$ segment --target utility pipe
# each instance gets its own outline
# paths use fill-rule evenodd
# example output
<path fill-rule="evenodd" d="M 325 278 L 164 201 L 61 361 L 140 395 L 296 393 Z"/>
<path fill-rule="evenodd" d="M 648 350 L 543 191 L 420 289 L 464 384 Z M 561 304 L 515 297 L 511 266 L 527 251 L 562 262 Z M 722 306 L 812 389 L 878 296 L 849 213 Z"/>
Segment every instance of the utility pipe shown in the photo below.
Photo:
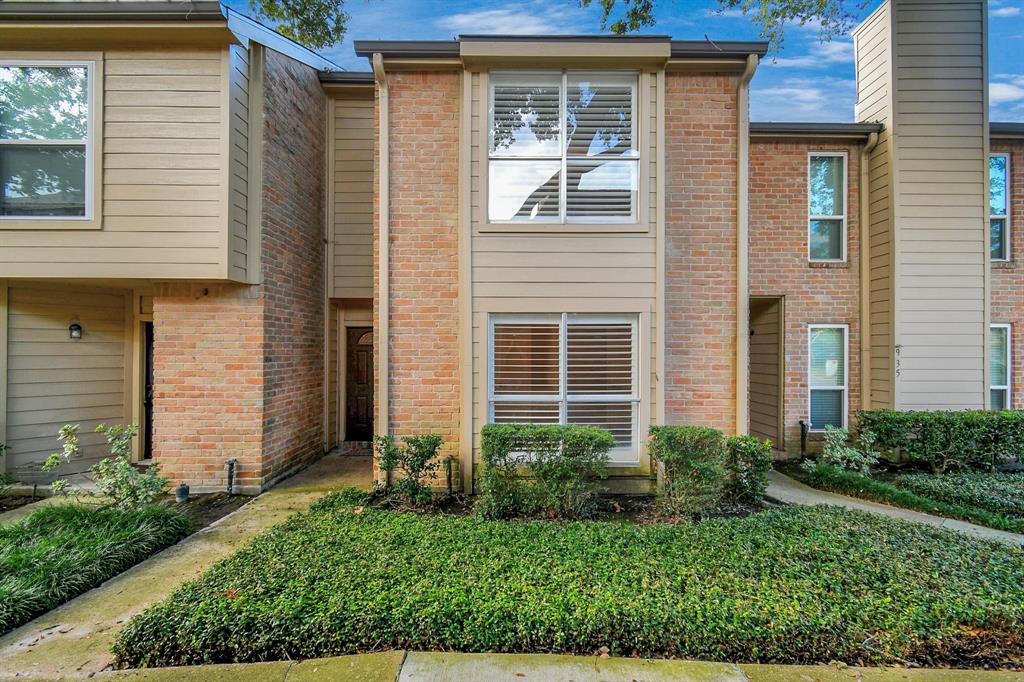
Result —
<path fill-rule="evenodd" d="M 745 68 L 739 81 L 737 92 L 737 111 L 738 127 L 737 150 L 737 294 L 736 312 L 737 320 L 736 351 L 736 384 L 735 411 L 736 417 L 735 432 L 740 435 L 748 433 L 749 341 L 749 298 L 748 285 L 749 207 L 748 196 L 749 174 L 749 84 L 758 65 L 758 55 L 750 54 L 747 58 Z"/>
<path fill-rule="evenodd" d="M 870 302 L 870 211 L 869 174 L 870 154 L 878 144 L 879 136 L 877 132 L 872 132 L 860 153 L 859 162 L 860 181 L 859 186 L 859 206 L 858 225 L 860 233 L 860 274 L 859 278 L 860 296 L 860 385 L 861 394 L 860 403 L 862 409 L 869 409 L 871 405 L 871 335 Z"/>
<path fill-rule="evenodd" d="M 378 175 L 378 245 L 379 253 L 378 266 L 377 367 L 377 413 L 375 427 L 376 434 L 385 435 L 389 433 L 389 417 L 390 293 L 389 289 L 390 251 L 389 155 L 389 89 L 381 53 L 373 53 L 372 65 L 378 92 L 378 124 L 379 146 Z"/>

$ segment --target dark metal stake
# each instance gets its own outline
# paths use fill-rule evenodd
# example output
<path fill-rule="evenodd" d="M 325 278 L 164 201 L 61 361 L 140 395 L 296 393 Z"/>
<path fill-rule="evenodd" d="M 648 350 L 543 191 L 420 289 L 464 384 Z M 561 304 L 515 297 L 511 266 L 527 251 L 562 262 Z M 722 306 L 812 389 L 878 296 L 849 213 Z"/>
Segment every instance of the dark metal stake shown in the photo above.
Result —
<path fill-rule="evenodd" d="M 800 428 L 801 450 L 801 459 L 806 458 L 807 454 L 807 444 L 809 428 L 808 424 L 804 420 L 800 420 L 799 423 Z"/>

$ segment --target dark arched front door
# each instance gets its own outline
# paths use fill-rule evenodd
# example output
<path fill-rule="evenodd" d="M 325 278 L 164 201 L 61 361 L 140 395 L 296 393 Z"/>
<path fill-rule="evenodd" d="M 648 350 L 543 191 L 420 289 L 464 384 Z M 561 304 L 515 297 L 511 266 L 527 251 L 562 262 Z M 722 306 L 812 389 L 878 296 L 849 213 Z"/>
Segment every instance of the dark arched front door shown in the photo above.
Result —
<path fill-rule="evenodd" d="M 373 333 L 371 328 L 347 328 L 346 403 L 346 441 L 370 441 L 373 433 L 374 396 L 373 375 Z"/>

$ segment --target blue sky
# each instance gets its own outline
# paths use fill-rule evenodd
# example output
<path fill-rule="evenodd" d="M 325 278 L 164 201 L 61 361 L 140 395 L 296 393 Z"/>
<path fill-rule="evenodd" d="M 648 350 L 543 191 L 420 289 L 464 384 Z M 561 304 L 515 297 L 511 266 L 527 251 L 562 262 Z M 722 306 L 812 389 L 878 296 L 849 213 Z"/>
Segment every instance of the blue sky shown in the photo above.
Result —
<path fill-rule="evenodd" d="M 345 9 L 352 16 L 344 43 L 322 53 L 348 70 L 369 70 L 367 61 L 353 55 L 352 39 L 451 39 L 461 33 L 598 33 L 599 13 L 595 8 L 583 9 L 571 0 L 487 0 L 482 2 L 410 0 L 346 0 Z M 751 116 L 755 121 L 852 121 L 855 96 L 852 39 L 848 36 L 821 44 L 816 27 L 794 26 L 787 30 L 784 49 L 762 62 L 752 83 Z M 1024 35 L 1024 0 L 990 0 L 990 82 L 991 121 L 1024 121 L 1024 66 L 1017 57 Z M 662 0 L 656 4 L 658 23 L 647 33 L 668 34 L 678 39 L 757 40 L 757 33 L 750 20 L 737 13 L 716 14 L 716 0 Z M 248 0 L 229 0 L 229 5 L 246 12 Z M 865 17 L 881 0 L 877 1 L 862 13 Z"/>

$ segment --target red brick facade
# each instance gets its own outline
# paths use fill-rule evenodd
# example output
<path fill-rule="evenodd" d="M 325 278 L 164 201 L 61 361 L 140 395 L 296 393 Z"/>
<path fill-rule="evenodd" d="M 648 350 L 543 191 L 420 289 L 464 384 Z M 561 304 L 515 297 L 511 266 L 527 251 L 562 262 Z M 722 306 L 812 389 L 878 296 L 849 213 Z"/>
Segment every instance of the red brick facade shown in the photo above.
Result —
<path fill-rule="evenodd" d="M 860 405 L 860 312 L 859 275 L 860 241 L 858 212 L 859 202 L 859 145 L 780 140 L 764 141 L 754 139 L 751 145 L 749 190 L 750 204 L 749 288 L 751 297 L 783 297 L 785 322 L 783 402 L 784 408 L 784 440 L 787 451 L 798 452 L 800 443 L 800 420 L 809 420 L 808 367 L 808 324 L 848 324 L 848 390 L 849 424 Z M 808 253 L 808 156 L 814 151 L 827 152 L 841 151 L 847 153 L 847 226 L 845 263 L 810 263 Z"/>
<path fill-rule="evenodd" d="M 167 285 L 158 289 L 153 299 L 154 347 L 154 458 L 173 481 L 187 481 L 198 490 L 224 488 L 227 459 L 237 458 L 236 486 L 245 492 L 257 492 L 280 476 L 323 452 L 324 436 L 324 190 L 323 164 L 309 160 L 324 158 L 325 100 L 315 71 L 267 49 L 264 76 L 264 171 L 260 285 Z"/>
<path fill-rule="evenodd" d="M 733 432 L 735 427 L 736 345 L 736 278 L 737 76 L 669 73 L 666 78 L 665 127 L 667 171 L 666 186 L 666 257 L 665 268 L 666 344 L 665 411 L 667 422 L 706 425 Z"/>
<path fill-rule="evenodd" d="M 1012 399 L 1011 407 L 1024 410 L 1024 142 L 1018 141 L 1012 142 L 993 140 L 990 147 L 993 152 L 1008 152 L 1010 157 L 1010 261 L 992 263 L 990 322 L 1011 324 L 1011 360 L 1013 367 L 1011 382 Z"/>
<path fill-rule="evenodd" d="M 433 433 L 445 438 L 447 452 L 458 452 L 460 414 L 458 278 L 458 202 L 460 74 L 452 72 L 398 72 L 388 74 L 390 93 L 390 313 L 389 432 L 398 436 Z M 375 279 L 375 321 L 379 313 L 379 282 Z M 379 244 L 375 234 L 375 258 L 379 258 Z M 380 209 L 375 203 L 375 224 Z"/>

